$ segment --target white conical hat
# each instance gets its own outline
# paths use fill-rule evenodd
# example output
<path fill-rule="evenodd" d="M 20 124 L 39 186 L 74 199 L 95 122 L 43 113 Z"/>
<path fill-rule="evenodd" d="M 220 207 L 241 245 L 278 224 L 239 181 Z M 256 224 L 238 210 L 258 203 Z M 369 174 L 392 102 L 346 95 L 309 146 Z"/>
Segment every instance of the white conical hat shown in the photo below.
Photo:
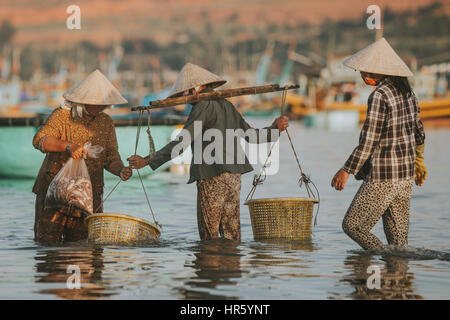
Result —
<path fill-rule="evenodd" d="M 191 63 L 187 63 L 182 69 L 179 74 L 173 86 L 172 87 L 168 97 L 171 97 L 178 94 L 190 89 L 198 87 L 198 86 L 210 84 L 215 88 L 220 86 L 227 82 L 225 80 L 201 67 Z"/>
<path fill-rule="evenodd" d="M 353 69 L 370 73 L 406 77 L 413 76 L 413 73 L 388 43 L 385 38 L 380 38 L 379 40 L 356 53 L 343 61 L 343 64 Z"/>
<path fill-rule="evenodd" d="M 114 86 L 99 70 L 95 70 L 86 78 L 80 81 L 68 91 L 63 94 L 64 98 L 72 102 L 84 104 L 99 105 L 106 105 L 123 104 L 129 102 L 124 98 L 123 98 L 118 90 Z"/>

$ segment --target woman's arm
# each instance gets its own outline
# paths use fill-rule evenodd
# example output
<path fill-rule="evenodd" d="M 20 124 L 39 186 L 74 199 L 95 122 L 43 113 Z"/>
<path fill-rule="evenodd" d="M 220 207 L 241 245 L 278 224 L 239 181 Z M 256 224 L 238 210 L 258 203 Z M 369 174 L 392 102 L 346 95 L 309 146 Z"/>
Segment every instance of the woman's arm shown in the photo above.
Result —
<path fill-rule="evenodd" d="M 415 98 L 415 129 L 414 133 L 415 137 L 416 145 L 420 145 L 424 144 L 425 138 L 425 133 L 424 128 L 422 122 L 420 118 L 420 109 L 418 103 L 417 97 L 413 97 Z"/>
<path fill-rule="evenodd" d="M 125 167 L 122 161 L 123 160 L 118 159 L 110 163 L 109 167 L 107 169 L 108 171 L 117 176 L 118 176 L 124 181 L 128 180 L 132 175 L 132 171 L 129 167 Z"/>
<path fill-rule="evenodd" d="M 70 144 L 70 142 L 64 141 L 50 135 L 43 136 L 40 142 L 40 146 L 41 150 L 48 152 L 63 152 L 68 151 L 67 148 Z"/>
<path fill-rule="evenodd" d="M 350 174 L 356 175 L 361 169 L 365 162 L 370 158 L 380 139 L 382 130 L 386 117 L 386 108 L 382 94 L 376 91 L 369 97 L 368 105 L 367 116 L 360 134 L 359 145 L 354 150 L 343 167 L 336 173 L 331 182 L 331 186 L 340 191 L 344 189 L 347 180 Z"/>
<path fill-rule="evenodd" d="M 150 156 L 150 155 L 143 157 L 136 155 L 134 155 L 130 157 L 126 160 L 129 162 L 131 168 L 136 169 L 140 169 L 149 164 Z"/>
<path fill-rule="evenodd" d="M 197 136 L 202 134 L 202 130 L 194 130 L 196 121 L 201 123 L 201 128 L 207 127 L 210 120 L 213 117 L 214 109 L 213 105 L 214 101 L 201 101 L 194 106 L 183 128 L 174 140 L 165 145 L 162 149 L 158 150 L 152 157 L 148 156 L 144 158 L 135 154 L 127 159 L 132 169 L 139 169 L 149 164 L 153 171 L 166 162 L 172 159 L 174 149 L 184 152 L 189 145 L 197 138 Z M 177 157 L 180 153 L 176 152 Z"/>
<path fill-rule="evenodd" d="M 41 151 L 50 152 L 70 152 L 72 158 L 77 159 L 87 155 L 87 151 L 82 147 L 76 144 L 61 140 L 51 135 L 47 135 L 42 138 Z"/>
<path fill-rule="evenodd" d="M 61 140 L 61 134 L 64 125 L 67 121 L 68 113 L 60 108 L 53 111 L 46 122 L 38 131 L 34 136 L 32 143 L 34 147 L 44 153 L 51 152 L 69 152 L 73 158 L 80 158 L 88 153 L 82 147 L 76 144 L 72 144 L 69 142 Z"/>
<path fill-rule="evenodd" d="M 124 168 L 123 162 L 120 160 L 116 160 L 112 162 L 111 162 L 107 168 L 106 169 L 113 174 L 118 176 L 120 175 L 120 171 Z"/>
<path fill-rule="evenodd" d="M 103 167 L 108 171 L 115 175 L 120 177 L 124 181 L 128 180 L 132 175 L 132 171 L 129 167 L 125 167 L 121 159 L 118 149 L 117 137 L 116 136 L 115 127 L 112 121 L 113 120 L 109 120 L 109 144 L 106 148 L 106 162 Z"/>
<path fill-rule="evenodd" d="M 359 172 L 364 164 L 370 157 L 372 155 L 380 140 L 381 135 L 386 120 L 387 112 L 387 108 L 383 94 L 381 92 L 375 91 L 369 98 L 368 105 L 367 116 L 362 128 L 359 141 L 359 144 L 354 150 L 346 162 L 343 168 L 347 173 L 355 175 Z"/>

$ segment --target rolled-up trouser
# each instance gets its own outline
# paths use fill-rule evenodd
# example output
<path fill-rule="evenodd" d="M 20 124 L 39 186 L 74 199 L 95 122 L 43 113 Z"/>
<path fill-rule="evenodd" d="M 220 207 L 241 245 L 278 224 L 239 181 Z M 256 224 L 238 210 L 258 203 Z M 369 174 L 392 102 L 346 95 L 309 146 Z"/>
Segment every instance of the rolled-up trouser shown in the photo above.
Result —
<path fill-rule="evenodd" d="M 50 208 L 45 208 L 45 194 L 36 195 L 35 210 L 35 223 L 34 227 L 35 239 L 37 241 L 56 243 L 82 240 L 88 238 L 88 227 L 84 220 L 85 214 L 80 210 L 76 208 L 71 208 L 63 207 L 54 209 Z"/>
<path fill-rule="evenodd" d="M 234 174 L 226 172 L 214 177 L 197 181 L 197 217 L 200 240 L 206 240 L 218 238 L 220 233 L 223 238 L 233 240 L 241 240 L 240 221 L 240 202 L 241 174 Z"/>
<path fill-rule="evenodd" d="M 344 218 L 342 226 L 345 233 L 365 249 L 375 249 L 384 247 L 382 241 L 370 232 L 370 231 L 382 216 L 384 230 L 388 243 L 397 246 L 405 246 L 408 242 L 409 216 L 410 202 L 413 179 L 408 180 L 379 182 L 366 181 L 362 184 L 354 198 Z"/>

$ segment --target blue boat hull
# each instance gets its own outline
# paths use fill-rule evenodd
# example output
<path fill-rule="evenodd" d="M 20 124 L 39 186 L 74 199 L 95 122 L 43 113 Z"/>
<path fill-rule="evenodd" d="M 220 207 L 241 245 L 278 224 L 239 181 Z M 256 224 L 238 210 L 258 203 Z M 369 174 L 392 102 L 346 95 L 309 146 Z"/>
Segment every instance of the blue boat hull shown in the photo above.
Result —
<path fill-rule="evenodd" d="M 27 179 L 36 177 L 45 156 L 39 151 L 32 146 L 32 139 L 38 128 L 31 126 L 15 126 L 13 127 L 0 127 L 0 177 L 5 178 L 20 178 Z M 133 126 L 127 127 L 116 127 L 116 131 L 119 147 L 119 152 L 125 164 L 128 157 L 134 153 L 137 127 Z M 170 137 L 176 126 L 162 126 L 151 126 L 152 134 L 155 144 L 156 150 L 162 148 L 170 139 Z M 137 154 L 145 156 L 149 154 L 149 145 L 145 128 L 142 128 Z M 154 172 L 148 167 L 139 170 L 144 177 Z M 170 166 L 170 161 L 156 170 L 157 171 L 164 170 Z M 116 177 L 105 171 L 105 178 L 111 178 Z"/>

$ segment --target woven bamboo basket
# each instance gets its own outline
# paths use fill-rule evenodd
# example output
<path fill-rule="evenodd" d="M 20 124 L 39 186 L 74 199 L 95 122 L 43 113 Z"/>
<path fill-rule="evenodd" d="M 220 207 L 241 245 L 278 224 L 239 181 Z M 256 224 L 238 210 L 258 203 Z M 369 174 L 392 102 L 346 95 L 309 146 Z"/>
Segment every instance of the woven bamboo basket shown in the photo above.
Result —
<path fill-rule="evenodd" d="M 161 231 L 156 225 L 139 218 L 134 217 L 122 214 L 110 213 L 98 213 L 90 216 L 85 220 L 88 225 L 88 241 L 100 244 L 127 244 L 140 243 L 158 239 L 160 235 Z"/>
<path fill-rule="evenodd" d="M 288 198 L 269 198 L 253 199 L 244 203 L 249 207 L 250 215 L 253 233 L 255 240 L 274 239 L 297 240 L 311 239 L 312 220 L 313 216 L 314 204 L 319 202 L 315 199 L 309 198 L 303 198 L 292 197 Z"/>

